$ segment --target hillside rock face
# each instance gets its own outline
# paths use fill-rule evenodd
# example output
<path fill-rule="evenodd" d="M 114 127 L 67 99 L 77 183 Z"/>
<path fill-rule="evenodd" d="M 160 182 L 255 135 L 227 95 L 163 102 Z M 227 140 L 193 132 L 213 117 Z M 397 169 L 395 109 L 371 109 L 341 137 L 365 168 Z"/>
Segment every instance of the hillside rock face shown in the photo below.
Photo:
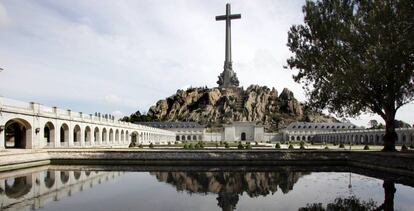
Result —
<path fill-rule="evenodd" d="M 285 88 L 279 96 L 276 89 L 271 89 L 265 86 L 251 85 L 245 90 L 238 88 L 223 89 L 217 88 L 191 88 L 187 90 L 178 90 L 176 94 L 158 102 L 148 110 L 148 115 L 162 121 L 195 121 L 202 124 L 213 125 L 219 125 L 225 123 L 230 123 L 233 121 L 254 121 L 262 123 L 266 129 L 272 131 L 285 126 L 290 123 L 296 121 L 321 122 L 336 122 L 334 118 L 325 116 L 319 113 L 312 112 L 294 98 L 294 93 Z"/>

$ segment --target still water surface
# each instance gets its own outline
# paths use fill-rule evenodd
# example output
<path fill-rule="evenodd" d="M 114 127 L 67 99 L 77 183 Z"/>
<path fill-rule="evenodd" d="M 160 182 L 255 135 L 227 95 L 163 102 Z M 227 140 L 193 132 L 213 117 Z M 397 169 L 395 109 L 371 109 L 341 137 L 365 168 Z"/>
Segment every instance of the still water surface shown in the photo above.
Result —
<path fill-rule="evenodd" d="M 207 211 L 216 210 L 309 210 L 313 208 L 336 210 L 342 207 L 349 207 L 353 210 L 364 209 L 369 210 L 384 208 L 399 210 L 414 210 L 414 189 L 410 178 L 382 179 L 351 172 L 318 172 L 293 170 L 288 167 L 262 171 L 227 171 L 223 169 L 219 171 L 156 171 L 139 172 L 129 171 L 87 171 L 56 166 L 45 166 L 41 167 L 10 172 L 0 173 L 0 210 L 140 210 L 203 210 Z"/>

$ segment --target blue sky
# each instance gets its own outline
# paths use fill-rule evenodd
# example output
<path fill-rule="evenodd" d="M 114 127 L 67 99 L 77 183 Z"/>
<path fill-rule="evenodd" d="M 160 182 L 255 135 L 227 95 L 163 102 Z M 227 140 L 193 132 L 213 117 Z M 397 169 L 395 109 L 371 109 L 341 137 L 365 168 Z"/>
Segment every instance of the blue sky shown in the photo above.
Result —
<path fill-rule="evenodd" d="M 215 22 L 214 17 L 225 12 L 225 0 L 178 0 L 172 1 L 150 0 L 145 1 L 127 0 L 32 0 L 2 0 L 0 4 L 0 67 L 5 68 L 0 74 L 0 95 L 24 101 L 33 101 L 50 106 L 57 106 L 87 113 L 101 112 L 127 115 L 138 110 L 145 111 L 158 100 L 174 94 L 177 89 L 192 86 L 216 86 L 217 77 L 222 70 L 224 55 L 224 22 Z M 294 91 L 296 97 L 302 101 L 306 100 L 301 86 L 292 80 L 292 71 L 283 69 L 290 54 L 286 46 L 288 28 L 293 24 L 303 23 L 302 7 L 304 0 L 289 1 L 263 0 L 259 1 L 241 0 L 231 1 L 233 13 L 241 13 L 243 18 L 232 22 L 233 55 L 234 69 L 237 73 L 242 86 L 246 87 L 253 83 L 277 88 L 280 93 L 285 86 Z M 402 108 L 397 117 L 413 124 L 414 118 L 412 112 L 414 107 L 412 104 Z M 365 115 L 351 121 L 365 126 L 369 119 L 381 119 L 377 116 Z"/>

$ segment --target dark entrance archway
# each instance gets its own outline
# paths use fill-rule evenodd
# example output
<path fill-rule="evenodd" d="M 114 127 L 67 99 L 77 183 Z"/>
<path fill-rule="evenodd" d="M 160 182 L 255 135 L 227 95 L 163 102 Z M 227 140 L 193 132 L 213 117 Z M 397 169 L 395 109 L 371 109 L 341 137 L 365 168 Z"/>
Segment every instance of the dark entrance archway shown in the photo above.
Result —
<path fill-rule="evenodd" d="M 55 128 L 53 124 L 54 123 L 48 122 L 47 122 L 44 127 L 44 138 L 45 138 L 48 145 L 49 145 L 55 142 Z"/>
<path fill-rule="evenodd" d="M 61 125 L 60 130 L 60 142 L 62 143 L 66 143 L 64 142 L 68 143 L 69 141 L 69 129 L 68 125 L 64 123 L 64 124 Z"/>
<path fill-rule="evenodd" d="M 31 128 L 30 124 L 26 121 L 22 119 L 13 119 L 8 121 L 5 125 L 5 148 L 27 148 L 28 146 L 28 142 L 31 141 Z"/>
<path fill-rule="evenodd" d="M 246 140 L 246 134 L 247 133 L 243 132 L 241 134 L 241 140 L 244 141 Z"/>
<path fill-rule="evenodd" d="M 134 132 L 131 133 L 131 143 L 139 144 L 138 143 L 138 133 L 134 131 Z"/>

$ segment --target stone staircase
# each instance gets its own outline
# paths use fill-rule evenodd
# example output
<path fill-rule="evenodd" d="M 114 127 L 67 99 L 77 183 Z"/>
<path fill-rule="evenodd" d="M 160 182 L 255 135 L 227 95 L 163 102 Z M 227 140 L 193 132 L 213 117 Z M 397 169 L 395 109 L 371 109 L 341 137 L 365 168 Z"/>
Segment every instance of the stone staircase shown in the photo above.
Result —
<path fill-rule="evenodd" d="M 244 105 L 248 98 L 248 94 L 247 96 L 243 91 L 244 90 L 240 90 L 239 94 L 240 98 L 237 99 L 235 104 L 237 109 L 241 111 L 245 110 L 244 109 Z"/>

